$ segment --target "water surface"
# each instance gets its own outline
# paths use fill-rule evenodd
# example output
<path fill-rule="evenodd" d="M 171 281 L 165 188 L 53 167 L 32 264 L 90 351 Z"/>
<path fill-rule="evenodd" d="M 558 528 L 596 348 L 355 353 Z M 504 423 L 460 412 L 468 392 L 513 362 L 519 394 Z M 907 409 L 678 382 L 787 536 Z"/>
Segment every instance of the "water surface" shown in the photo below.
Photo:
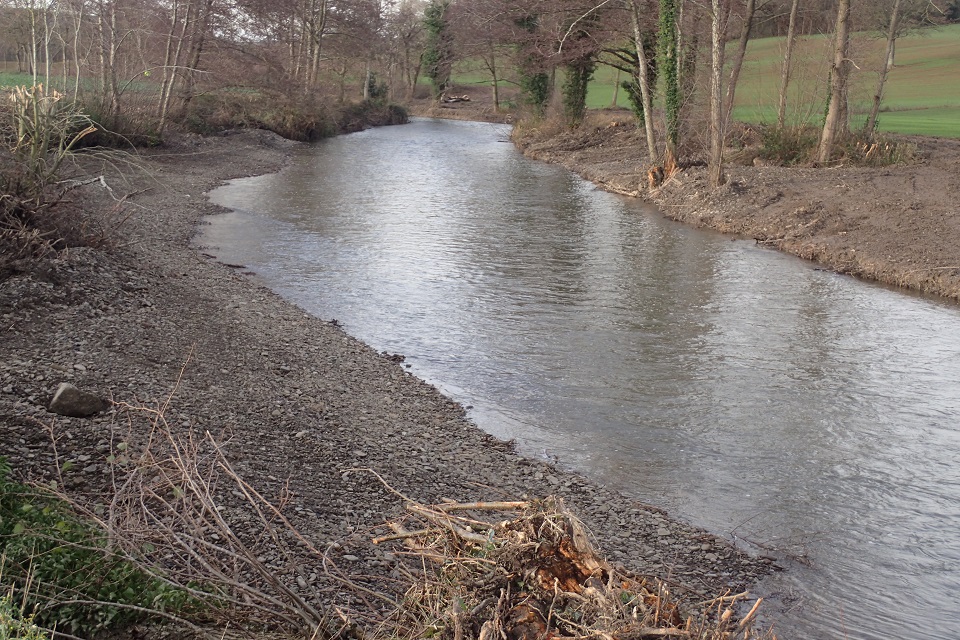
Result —
<path fill-rule="evenodd" d="M 721 535 L 779 555 L 790 568 L 761 585 L 775 609 L 780 637 L 866 639 L 960 637 L 960 464 L 960 330 L 958 308 L 814 269 L 810 264 L 737 240 L 676 225 L 641 203 L 599 191 L 563 169 L 523 159 L 508 142 L 506 126 L 421 119 L 408 126 L 378 129 L 333 139 L 301 152 L 292 165 L 277 175 L 238 180 L 212 193 L 212 199 L 234 211 L 214 218 L 201 239 L 225 262 L 247 264 L 279 292 L 319 317 L 339 320 L 349 332 L 380 350 L 403 353 L 414 371 L 473 409 L 470 416 L 483 428 L 503 438 L 516 438 L 528 455 L 544 455 Z"/>

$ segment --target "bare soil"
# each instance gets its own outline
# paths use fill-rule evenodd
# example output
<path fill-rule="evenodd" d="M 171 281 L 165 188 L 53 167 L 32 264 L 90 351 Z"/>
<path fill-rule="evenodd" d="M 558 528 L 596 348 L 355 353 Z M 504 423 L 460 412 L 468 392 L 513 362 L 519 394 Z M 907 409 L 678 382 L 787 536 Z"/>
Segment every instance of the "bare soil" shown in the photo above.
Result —
<path fill-rule="evenodd" d="M 107 499 L 112 479 L 108 456 L 118 439 L 142 437 L 145 424 L 126 422 L 118 408 L 88 419 L 60 417 L 46 410 L 51 396 L 62 381 L 122 402 L 164 409 L 168 424 L 184 433 L 212 432 L 224 445 L 235 467 L 266 496 L 290 495 L 284 511 L 317 548 L 330 550 L 330 559 L 358 584 L 383 593 L 403 589 L 396 557 L 371 544 L 371 537 L 390 532 L 382 524 L 403 512 L 403 502 L 369 473 L 348 471 L 358 467 L 374 469 L 397 490 L 420 502 L 496 500 L 559 495 L 596 535 L 605 557 L 639 574 L 665 577 L 685 602 L 701 601 L 730 590 L 737 592 L 771 570 L 772 559 L 747 556 L 728 542 L 550 464 L 518 455 L 513 445 L 487 435 L 466 419 L 463 408 L 405 370 L 398 358 L 379 353 L 344 333 L 335 323 L 309 315 L 267 289 L 241 267 L 219 264 L 190 242 L 204 216 L 220 212 L 203 195 L 226 179 L 280 170 L 294 144 L 261 130 L 207 138 L 184 136 L 138 159 L 141 168 L 121 179 L 109 165 L 99 168 L 124 202 L 120 205 L 93 184 L 75 199 L 86 206 L 108 211 L 123 225 L 111 231 L 108 249 L 77 248 L 0 282 L 0 441 L 17 474 L 35 480 L 53 480 L 66 461 L 76 464 L 62 479 L 69 492 L 90 503 Z M 304 551 L 297 566 L 310 583 L 298 584 L 293 568 L 273 558 L 268 547 L 263 552 L 294 591 L 321 602 L 362 609 L 366 602 L 325 572 L 320 559 Z M 595 178 L 627 185 L 634 181 L 625 163 L 622 170 L 598 169 Z M 557 161 L 561 156 L 528 140 L 529 151 Z M 927 197 L 918 183 L 911 198 Z"/>

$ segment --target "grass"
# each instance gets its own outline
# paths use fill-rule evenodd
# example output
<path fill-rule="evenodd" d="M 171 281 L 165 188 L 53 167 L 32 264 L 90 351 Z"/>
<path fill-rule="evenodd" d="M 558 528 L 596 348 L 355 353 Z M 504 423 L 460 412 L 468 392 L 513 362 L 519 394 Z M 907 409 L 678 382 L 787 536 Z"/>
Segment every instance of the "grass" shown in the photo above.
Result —
<path fill-rule="evenodd" d="M 926 29 L 898 39 L 895 66 L 888 76 L 878 124 L 879 131 L 951 137 L 960 136 L 960 24 Z M 751 41 L 739 86 L 734 116 L 742 121 L 770 123 L 776 121 L 776 107 L 783 42 L 783 38 L 766 38 Z M 788 111 L 791 122 L 818 122 L 822 115 L 826 100 L 826 78 L 830 44 L 828 36 L 803 38 L 797 53 Z M 884 38 L 867 34 L 856 34 L 853 43 L 853 56 L 858 68 L 854 73 L 850 94 L 853 126 L 863 121 L 871 103 L 886 45 Z"/>
<path fill-rule="evenodd" d="M 960 138 L 960 23 L 916 31 L 898 39 L 895 66 L 888 76 L 877 129 L 884 132 Z M 752 123 L 775 123 L 784 43 L 784 38 L 763 38 L 750 41 L 740 80 L 734 112 L 734 119 Z M 788 95 L 787 122 L 793 125 L 809 124 L 820 125 L 827 101 L 827 73 L 832 37 L 820 35 L 800 38 L 796 44 L 792 77 Z M 851 122 L 854 127 L 864 122 L 870 107 L 886 45 L 885 37 L 877 34 L 861 33 L 853 35 L 852 56 L 856 65 L 850 88 Z M 628 98 L 623 90 L 616 91 L 617 70 L 602 64 L 597 69 L 588 91 L 587 106 L 592 109 L 608 108 L 614 104 L 628 108 Z M 489 85 L 490 75 L 478 60 L 459 64 L 453 77 L 458 84 Z"/>

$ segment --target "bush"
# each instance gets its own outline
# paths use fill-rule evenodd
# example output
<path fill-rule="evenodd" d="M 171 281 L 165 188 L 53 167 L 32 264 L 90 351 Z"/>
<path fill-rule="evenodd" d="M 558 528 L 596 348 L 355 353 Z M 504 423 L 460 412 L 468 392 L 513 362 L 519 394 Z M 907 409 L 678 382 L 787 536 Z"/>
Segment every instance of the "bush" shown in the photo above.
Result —
<path fill-rule="evenodd" d="M 43 85 L 15 87 L 10 94 L 10 100 L 0 101 L 0 278 L 5 277 L 19 262 L 33 260 L 55 253 L 68 234 L 61 227 L 61 223 L 68 222 L 75 226 L 78 221 L 67 216 L 59 220 L 55 213 L 63 195 L 62 174 L 64 165 L 84 139 L 94 132 L 95 128 L 87 115 L 60 93 L 45 89 Z M 59 207 L 59 213 L 68 213 L 65 207 Z"/>
<path fill-rule="evenodd" d="M 819 142 L 819 130 L 809 126 L 780 128 L 770 125 L 763 125 L 760 130 L 760 143 L 761 147 L 759 157 L 767 161 L 788 166 L 810 162 L 813 158 Z"/>
<path fill-rule="evenodd" d="M 841 154 L 841 160 L 860 166 L 871 166 L 875 167 L 909 163 L 916 161 L 918 156 L 917 146 L 912 143 L 902 142 L 880 135 L 867 136 L 859 131 L 839 141 L 838 148 Z"/>
<path fill-rule="evenodd" d="M 102 111 L 102 105 L 98 102 L 83 105 L 84 110 L 88 115 L 96 130 L 82 140 L 81 147 L 103 147 L 115 149 L 123 149 L 153 147 L 159 146 L 162 142 L 162 136 L 159 130 L 159 119 L 154 115 L 142 110 L 130 109 L 117 115 Z"/>
<path fill-rule="evenodd" d="M 14 603 L 14 593 L 12 589 L 0 597 L 0 640 L 48 640 L 49 636 L 34 623 L 32 615 L 27 615 L 22 607 L 18 608 Z"/>
<path fill-rule="evenodd" d="M 0 458 L 0 552 L 6 557 L 2 580 L 34 611 L 37 624 L 75 635 L 85 635 L 130 624 L 148 618 L 151 611 L 182 611 L 193 606 L 195 601 L 184 592 L 144 573 L 129 561 L 110 552 L 104 534 L 94 525 L 79 518 L 63 502 L 44 492 L 9 480 L 10 465 Z"/>
<path fill-rule="evenodd" d="M 192 133 L 211 134 L 237 128 L 257 128 L 270 130 L 287 139 L 311 142 L 340 133 L 360 130 L 371 125 L 401 124 L 409 119 L 403 107 L 384 103 L 380 100 L 332 106 L 309 99 L 255 92 L 242 93 L 226 92 L 199 96 L 193 100 L 184 124 Z"/>
<path fill-rule="evenodd" d="M 285 138 L 302 141 L 313 141 L 336 134 L 336 125 L 331 119 L 325 106 L 312 100 L 265 92 L 224 91 L 197 96 L 191 101 L 189 110 L 183 117 L 183 125 L 192 132 L 207 135 L 237 128 L 257 128 L 270 130 Z"/>

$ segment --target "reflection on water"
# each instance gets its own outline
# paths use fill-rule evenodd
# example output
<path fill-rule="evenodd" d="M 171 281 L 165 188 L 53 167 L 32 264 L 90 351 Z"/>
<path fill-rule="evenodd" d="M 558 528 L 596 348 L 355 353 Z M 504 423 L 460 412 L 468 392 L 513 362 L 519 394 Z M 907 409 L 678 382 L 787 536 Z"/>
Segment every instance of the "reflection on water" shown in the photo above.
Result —
<path fill-rule="evenodd" d="M 557 455 L 561 462 L 715 532 L 802 560 L 762 586 L 777 606 L 781 638 L 927 638 L 931 626 L 939 637 L 960 637 L 960 532 L 959 416 L 960 412 L 960 313 L 957 309 L 813 269 L 805 263 L 738 241 L 669 223 L 640 203 L 604 193 L 559 168 L 526 161 L 505 140 L 509 130 L 497 125 L 419 120 L 408 126 L 373 130 L 328 141 L 303 152 L 293 165 L 277 175 L 235 181 L 213 193 L 213 200 L 235 211 L 214 218 L 201 239 L 226 262 L 247 264 L 277 290 L 319 317 L 339 319 L 348 331 L 381 350 L 404 353 L 416 372 L 474 408 L 472 416 L 483 428 L 504 438 L 517 438 L 527 453 Z"/>

